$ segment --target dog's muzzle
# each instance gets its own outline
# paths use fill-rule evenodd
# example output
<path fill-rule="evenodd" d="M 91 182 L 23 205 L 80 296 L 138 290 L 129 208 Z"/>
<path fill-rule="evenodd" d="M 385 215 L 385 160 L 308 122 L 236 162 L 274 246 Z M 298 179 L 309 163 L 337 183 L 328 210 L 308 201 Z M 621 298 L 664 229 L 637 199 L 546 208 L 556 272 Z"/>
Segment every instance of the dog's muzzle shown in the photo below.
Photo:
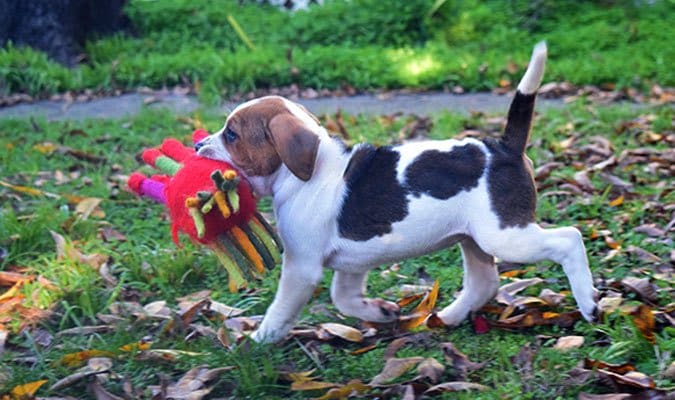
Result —
<path fill-rule="evenodd" d="M 197 153 L 205 144 L 205 141 L 203 140 L 201 140 L 194 145 L 194 149 Z"/>

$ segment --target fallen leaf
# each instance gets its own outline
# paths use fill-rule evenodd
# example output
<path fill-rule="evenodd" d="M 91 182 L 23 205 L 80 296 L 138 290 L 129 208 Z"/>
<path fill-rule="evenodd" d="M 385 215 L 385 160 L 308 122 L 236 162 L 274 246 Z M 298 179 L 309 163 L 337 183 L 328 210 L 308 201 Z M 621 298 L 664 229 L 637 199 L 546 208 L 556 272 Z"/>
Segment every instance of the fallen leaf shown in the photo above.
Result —
<path fill-rule="evenodd" d="M 426 294 L 422 293 L 415 293 L 417 294 L 412 294 L 404 297 L 396 301 L 397 305 L 402 308 L 421 298 Z"/>
<path fill-rule="evenodd" d="M 424 357 L 419 357 L 399 358 L 391 358 L 386 360 L 386 363 L 382 371 L 372 379 L 369 385 L 374 386 L 382 385 L 392 381 L 404 374 L 409 370 L 424 360 Z"/>
<path fill-rule="evenodd" d="M 105 218 L 105 213 L 99 208 L 99 204 L 102 202 L 102 198 L 85 198 L 78 202 L 75 208 L 75 213 L 79 215 L 82 220 L 87 220 L 90 215 L 99 218 Z"/>
<path fill-rule="evenodd" d="M 81 370 L 67 376 L 59 380 L 52 385 L 49 390 L 54 391 L 66 388 L 90 376 L 100 374 L 109 371 L 112 367 L 113 364 L 111 359 L 106 357 L 95 357 L 89 359 L 86 367 Z"/>
<path fill-rule="evenodd" d="M 46 383 L 49 381 L 47 380 L 40 380 L 16 386 L 10 391 L 10 395 L 11 395 L 13 399 L 19 399 L 32 398 L 37 390 Z"/>
<path fill-rule="evenodd" d="M 85 350 L 80 352 L 70 353 L 65 355 L 59 360 L 59 364 L 68 367 L 76 367 L 93 358 L 104 357 L 113 357 L 116 355 L 112 352 L 101 350 Z"/>
<path fill-rule="evenodd" d="M 601 298 L 598 303 L 598 309 L 601 313 L 606 314 L 610 314 L 619 308 L 623 302 L 623 298 L 619 292 L 617 296 L 605 297 Z"/>
<path fill-rule="evenodd" d="M 211 369 L 205 366 L 197 366 L 188 371 L 179 381 L 166 387 L 166 394 L 164 398 L 168 399 L 183 400 L 200 400 L 211 392 L 214 387 L 206 387 L 209 383 L 218 377 L 224 372 L 232 369 L 232 367 L 226 367 Z M 161 392 L 161 386 L 148 386 L 154 396 Z"/>
<path fill-rule="evenodd" d="M 399 327 L 404 330 L 410 330 L 422 325 L 431 314 L 435 305 L 438 296 L 439 286 L 439 281 L 436 280 L 432 288 L 422 300 L 415 308 L 410 315 L 403 316 L 399 318 Z"/>
<path fill-rule="evenodd" d="M 363 383 L 359 380 L 352 380 L 345 385 L 341 387 L 331 389 L 322 396 L 315 400 L 339 400 L 343 399 L 364 393 L 372 389 L 371 387 Z"/>
<path fill-rule="evenodd" d="M 480 384 L 469 382 L 459 381 L 454 382 L 448 382 L 433 386 L 426 390 L 423 394 L 430 395 L 446 392 L 452 392 L 465 391 L 476 390 L 481 391 L 488 390 L 488 387 Z"/>
<path fill-rule="evenodd" d="M 377 344 L 370 344 L 372 345 L 365 346 L 355 350 L 352 351 L 348 354 L 354 355 L 358 355 L 366 353 L 371 351 L 377 348 Z"/>
<path fill-rule="evenodd" d="M 488 320 L 484 317 L 480 315 L 477 315 L 472 318 L 472 326 L 474 333 L 479 334 L 484 334 L 490 331 L 490 326 Z"/>
<path fill-rule="evenodd" d="M 442 351 L 445 358 L 457 373 L 458 376 L 462 379 L 466 379 L 468 373 L 484 367 L 487 362 L 477 363 L 469 360 L 469 358 L 455 347 L 453 343 L 449 342 L 445 342 L 440 345 Z"/>
<path fill-rule="evenodd" d="M 531 286 L 536 285 L 543 282 L 543 279 L 539 278 L 531 278 L 529 279 L 519 279 L 504 285 L 500 287 L 496 296 L 496 300 L 501 303 L 507 305 L 512 304 L 513 300 L 513 296 L 523 290 Z"/>
<path fill-rule="evenodd" d="M 655 237 L 661 237 L 665 235 L 666 231 L 660 228 L 654 224 L 643 224 L 633 229 L 634 232 L 638 233 L 642 233 L 648 236 Z"/>
<path fill-rule="evenodd" d="M 124 400 L 124 398 L 113 394 L 109 392 L 101 386 L 101 383 L 97 380 L 92 380 L 88 385 L 88 389 L 93 393 L 96 400 Z"/>
<path fill-rule="evenodd" d="M 600 394 L 591 394 L 583 392 L 579 394 L 578 400 L 621 400 L 629 398 L 633 395 L 630 394 L 622 393 Z"/>
<path fill-rule="evenodd" d="M 320 390 L 332 388 L 339 386 L 338 384 L 329 382 L 315 381 L 312 380 L 308 381 L 293 382 L 291 386 L 291 391 L 299 391 Z"/>
<path fill-rule="evenodd" d="M 152 342 L 143 340 L 139 340 L 141 341 L 129 343 L 119 347 L 119 350 L 123 352 L 133 352 L 144 351 L 150 349 Z"/>
<path fill-rule="evenodd" d="M 600 377 L 608 380 L 616 385 L 644 389 L 651 389 L 655 388 L 655 384 L 652 378 L 638 371 L 631 371 L 624 374 L 619 374 L 608 370 L 598 369 L 596 372 Z"/>
<path fill-rule="evenodd" d="M 540 293 L 538 297 L 544 301 L 548 306 L 555 307 L 561 305 L 566 295 L 561 293 L 557 293 L 551 290 L 552 289 L 544 288 Z"/>
<path fill-rule="evenodd" d="M 630 363 L 618 364 L 611 364 L 603 362 L 603 361 L 586 358 L 584 361 L 584 368 L 589 369 L 603 369 L 611 371 L 620 374 L 624 374 L 631 371 L 635 371 L 635 367 Z"/>
<path fill-rule="evenodd" d="M 584 344 L 585 338 L 582 336 L 565 336 L 559 338 L 553 347 L 554 349 L 563 351 L 567 351 L 572 349 L 576 349 L 580 347 Z"/>
<path fill-rule="evenodd" d="M 609 206 L 616 207 L 621 205 L 624 201 L 624 197 L 625 196 L 621 195 L 620 196 L 613 200 L 609 202 Z"/>
<path fill-rule="evenodd" d="M 319 327 L 332 335 L 351 342 L 363 342 L 363 334 L 358 330 L 352 327 L 351 327 L 337 323 L 324 323 L 319 325 Z"/>
<path fill-rule="evenodd" d="M 639 331 L 648 342 L 652 344 L 656 344 L 656 338 L 654 333 L 655 327 L 655 322 L 653 314 L 651 309 L 645 304 L 640 304 L 631 314 L 633 323 Z"/>
<path fill-rule="evenodd" d="M 419 364 L 417 368 L 418 377 L 427 379 L 433 383 L 438 382 L 445 370 L 445 366 L 443 365 L 434 358 L 427 358 Z"/>
<path fill-rule="evenodd" d="M 77 250 L 74 245 L 65 239 L 62 235 L 50 230 L 50 233 L 56 245 L 57 259 L 64 260 L 64 259 L 88 265 L 97 270 L 98 270 L 101 265 L 107 261 L 109 257 L 102 254 L 94 253 L 95 254 L 86 255 Z"/>
<path fill-rule="evenodd" d="M 624 287 L 640 296 L 643 299 L 647 301 L 652 303 L 656 302 L 657 298 L 657 292 L 655 286 L 650 282 L 649 278 L 626 277 L 621 280 L 621 283 Z"/>

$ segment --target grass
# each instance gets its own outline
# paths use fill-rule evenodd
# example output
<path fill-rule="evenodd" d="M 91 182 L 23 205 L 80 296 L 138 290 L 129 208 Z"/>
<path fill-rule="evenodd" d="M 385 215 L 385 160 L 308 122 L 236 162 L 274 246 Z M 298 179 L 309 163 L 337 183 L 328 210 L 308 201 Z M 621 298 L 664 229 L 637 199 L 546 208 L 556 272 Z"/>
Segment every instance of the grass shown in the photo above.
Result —
<path fill-rule="evenodd" d="M 137 29 L 138 36 L 119 35 L 88 42 L 85 49 L 86 61 L 72 71 L 48 60 L 44 54 L 10 45 L 0 50 L 0 94 L 24 92 L 39 96 L 70 90 L 79 91 L 87 89 L 104 92 L 133 89 L 142 86 L 157 88 L 176 85 L 192 85 L 203 100 L 214 102 L 237 93 L 295 84 L 301 87 L 337 89 L 351 86 L 358 90 L 408 88 L 437 90 L 458 85 L 469 91 L 487 90 L 514 82 L 523 72 L 533 43 L 544 39 L 549 42 L 551 63 L 546 75 L 553 80 L 566 80 L 578 85 L 590 84 L 647 89 L 655 83 L 671 87 L 675 82 L 672 66 L 675 54 L 669 40 L 674 34 L 675 19 L 672 2 L 664 0 L 635 5 L 632 1 L 614 2 L 610 5 L 593 2 L 515 1 L 511 2 L 466 0 L 447 2 L 432 13 L 432 0 L 401 1 L 384 3 L 376 0 L 330 1 L 325 5 L 294 13 L 232 0 L 162 1 L 134 0 L 126 8 Z M 233 16 L 255 48 L 249 48 L 226 19 Z"/>
<path fill-rule="evenodd" d="M 32 305 L 53 308 L 54 315 L 34 328 L 10 335 L 7 351 L 0 356 L 0 394 L 16 385 L 44 378 L 50 382 L 38 394 L 83 396 L 84 383 L 51 393 L 46 388 L 76 370 L 58 363 L 64 355 L 89 348 L 117 353 L 113 370 L 139 388 L 160 384 L 161 375 L 173 382 L 195 365 L 236 366 L 217 382 L 213 395 L 240 398 L 305 398 L 308 393 L 290 391 L 288 383 L 280 379 L 281 372 L 314 370 L 320 380 L 343 383 L 356 378 L 367 382 L 381 370 L 386 342 L 362 356 L 348 354 L 360 345 L 349 344 L 339 347 L 318 343 L 319 364 L 293 341 L 277 346 L 241 346 L 229 351 L 204 336 L 185 340 L 181 332 L 160 334 L 155 322 L 123 318 L 112 332 L 85 335 L 57 335 L 62 329 L 98 324 L 97 315 L 107 314 L 115 301 L 135 300 L 143 304 L 162 299 L 175 306 L 177 297 L 209 288 L 214 299 L 227 304 L 247 308 L 247 315 L 263 314 L 273 295 L 279 269 L 258 284 L 259 291 L 251 298 L 229 293 L 226 286 L 227 276 L 209 252 L 186 243 L 180 250 L 171 243 L 168 224 L 160 207 L 123 191 L 121 177 L 139 167 L 138 154 L 142 148 L 155 145 L 168 135 L 186 140 L 192 126 L 168 112 L 146 111 L 136 117 L 122 120 L 92 120 L 81 122 L 47 122 L 43 120 L 0 120 L 0 165 L 2 180 L 55 193 L 103 198 L 101 208 L 105 215 L 80 219 L 66 198 L 31 197 L 0 188 L 0 245 L 9 255 L 0 261 L 0 270 L 17 265 L 56 284 L 48 290 L 32 282 L 22 289 Z M 675 191 L 659 182 L 673 179 L 645 171 L 645 165 L 630 165 L 613 170 L 621 179 L 634 181 L 634 194 L 615 207 L 608 204 L 618 196 L 615 188 L 594 176 L 595 195 L 573 197 L 567 208 L 558 206 L 566 197 L 545 195 L 570 179 L 585 160 L 582 153 L 565 153 L 559 142 L 576 134 L 575 150 L 591 143 L 595 134 L 609 139 L 617 156 L 625 149 L 644 147 L 665 150 L 666 142 L 645 143 L 645 130 L 672 134 L 673 108 L 665 107 L 595 106 L 580 100 L 564 108 L 548 110 L 537 118 L 529 154 L 537 166 L 566 157 L 566 165 L 541 183 L 551 185 L 539 197 L 539 218 L 546 223 L 578 226 L 584 235 L 594 275 L 608 279 L 629 276 L 653 276 L 655 264 L 623 251 L 607 260 L 610 249 L 601 238 L 591 239 L 594 231 L 606 230 L 626 248 L 630 245 L 639 246 L 668 261 L 671 247 L 632 230 L 634 226 L 649 222 L 665 227 L 671 217 L 659 207 L 675 203 Z M 443 360 L 437 343 L 451 341 L 473 361 L 489 361 L 485 367 L 469 374 L 468 380 L 489 386 L 492 390 L 482 393 L 458 394 L 458 398 L 554 398 L 575 398 L 579 392 L 603 390 L 590 384 L 574 386 L 564 383 L 568 372 L 585 356 L 611 362 L 631 362 L 666 388 L 674 383 L 660 375 L 658 353 L 668 366 L 675 332 L 671 327 L 659 331 L 654 347 L 644 340 L 627 317 L 614 313 L 595 326 L 579 321 L 572 328 L 540 327 L 519 331 L 493 330 L 483 335 L 475 335 L 468 323 L 449 331 L 432 333 L 428 342 L 401 349 L 399 356 L 431 356 Z M 439 305 L 447 304 L 461 285 L 461 259 L 457 247 L 400 263 L 399 276 L 380 274 L 388 265 L 370 273 L 369 294 L 393 299 L 400 284 L 415 284 L 428 275 L 441 281 Z M 363 116 L 345 118 L 346 127 L 354 138 L 384 145 L 393 141 L 406 120 Z M 65 236 L 85 254 L 100 253 L 110 256 L 109 269 L 119 282 L 111 287 L 90 266 L 57 258 L 50 230 Z M 433 116 L 434 125 L 429 137 L 447 138 L 467 127 L 491 132 L 498 128 L 490 119 L 446 113 Z M 149 335 L 153 348 L 192 351 L 171 362 L 148 361 L 119 350 L 122 345 L 138 342 Z M 335 313 L 329 299 L 330 271 L 299 322 L 312 325 L 335 320 L 316 311 L 320 304 Z M 541 263 L 527 266 L 523 277 L 544 277 L 547 287 L 558 292 L 569 288 L 560 267 Z M 544 342 L 534 355 L 532 376 L 525 375 L 511 359 L 528 343 L 536 347 L 537 340 Z M 587 344 L 564 354 L 550 348 L 553 336 L 584 335 Z M 51 151 L 48 142 L 85 152 L 101 163 L 88 162 L 60 150 Z M 647 127 L 621 130 L 626 123 L 646 114 L 651 122 Z M 211 132 L 219 128 L 223 116 L 205 114 L 202 121 Z M 105 240 L 101 230 L 109 227 L 125 235 L 126 240 Z M 110 379 L 105 387 L 113 393 L 122 393 L 123 379 Z M 658 302 L 662 307 L 669 302 L 667 282 L 654 278 L 664 288 Z M 217 329 L 219 323 L 201 318 L 199 322 Z M 47 332 L 54 336 L 50 345 L 39 339 Z M 34 357 L 34 363 L 16 361 L 24 356 Z M 355 326 L 359 321 L 349 318 L 342 322 Z"/>

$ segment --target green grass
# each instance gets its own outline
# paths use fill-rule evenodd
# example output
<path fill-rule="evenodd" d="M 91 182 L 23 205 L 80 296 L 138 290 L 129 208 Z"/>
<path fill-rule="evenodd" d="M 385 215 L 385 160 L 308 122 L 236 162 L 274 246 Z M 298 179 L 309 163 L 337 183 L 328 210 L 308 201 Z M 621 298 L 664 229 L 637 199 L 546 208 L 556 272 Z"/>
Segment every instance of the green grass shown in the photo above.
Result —
<path fill-rule="evenodd" d="M 675 82 L 672 66 L 675 56 L 670 40 L 675 34 L 675 10 L 671 1 L 663 0 L 637 6 L 631 1 L 618 1 L 611 4 L 567 1 L 514 2 L 465 0 L 446 2 L 432 14 L 432 0 L 384 2 L 376 0 L 330 1 L 324 6 L 294 13 L 232 0 L 208 1 L 173 0 L 169 1 L 133 0 L 126 8 L 138 32 L 137 36 L 119 35 L 89 42 L 86 46 L 87 61 L 77 68 L 69 70 L 48 60 L 43 54 L 9 45 L 0 50 L 0 93 L 26 92 L 35 95 L 86 89 L 108 92 L 146 86 L 156 88 L 183 84 L 194 85 L 202 99 L 212 102 L 235 93 L 296 84 L 302 87 L 335 89 L 350 86 L 360 90 L 405 88 L 436 89 L 458 85 L 470 91 L 490 90 L 503 81 L 515 82 L 524 71 L 533 44 L 544 39 L 549 42 L 550 60 L 547 77 L 554 81 L 566 80 L 576 84 L 609 84 L 621 87 L 649 88 L 652 82 L 671 87 Z M 256 47 L 250 50 L 227 21 L 227 15 L 233 16 Z"/>
<path fill-rule="evenodd" d="M 247 315 L 263 314 L 276 288 L 278 269 L 257 285 L 261 290 L 249 299 L 227 292 L 227 276 L 210 253 L 187 243 L 181 250 L 173 245 L 161 207 L 123 191 L 119 176 L 139 168 L 138 155 L 142 148 L 157 145 L 166 135 L 186 139 L 192 128 L 164 111 L 147 111 L 136 117 L 122 120 L 94 120 L 82 122 L 55 122 L 19 120 L 0 120 L 0 165 L 2 180 L 55 193 L 99 197 L 105 217 L 80 220 L 67 200 L 19 195 L 0 187 L 0 245 L 10 253 L 0 264 L 0 271 L 15 264 L 52 281 L 58 288 L 46 291 L 33 282 L 23 288 L 33 304 L 43 307 L 51 305 L 55 315 L 38 326 L 53 334 L 71 327 L 98 324 L 97 315 L 109 313 L 112 302 L 133 299 L 143 304 L 162 299 L 175 306 L 177 297 L 204 289 L 213 290 L 213 298 L 230 305 L 248 308 Z M 161 374 L 174 381 L 192 367 L 204 364 L 210 367 L 237 366 L 220 378 L 213 394 L 241 398 L 304 398 L 308 394 L 291 392 L 288 383 L 280 379 L 280 371 L 304 371 L 316 368 L 314 375 L 322 380 L 345 383 L 352 379 L 371 380 L 382 368 L 385 343 L 360 356 L 348 354 L 361 346 L 318 344 L 319 366 L 293 340 L 278 346 L 241 346 L 230 352 L 206 337 L 187 340 L 180 333 L 159 333 L 157 323 L 127 317 L 109 334 L 57 336 L 50 346 L 37 344 L 34 329 L 10 335 L 7 351 L 0 356 L 0 394 L 19 384 L 40 379 L 50 380 L 37 394 L 82 396 L 83 382 L 53 394 L 46 387 L 76 370 L 56 363 L 65 354 L 87 349 L 115 351 L 121 346 L 151 336 L 153 348 L 192 351 L 198 355 L 182 356 L 173 362 L 144 361 L 124 352 L 115 359 L 113 370 L 139 388 L 159 384 Z M 590 142 L 592 135 L 601 135 L 611 141 L 616 156 L 626 149 L 641 147 L 666 149 L 666 143 L 645 144 L 642 127 L 621 131 L 621 125 L 642 115 L 653 115 L 650 129 L 657 133 L 672 133 L 673 108 L 664 107 L 595 106 L 579 101 L 565 108 L 543 112 L 536 120 L 529 154 L 538 166 L 552 160 L 566 160 L 565 166 L 541 183 L 551 185 L 539 197 L 539 219 L 550 224 L 578 226 L 583 232 L 595 277 L 616 278 L 640 274 L 653 275 L 654 264 L 624 252 L 604 261 L 610 249 L 601 239 L 589 240 L 592 230 L 609 229 L 622 246 L 637 245 L 668 261 L 671 247 L 632 231 L 633 227 L 650 221 L 664 227 L 671 216 L 653 204 L 675 204 L 675 192 L 659 182 L 673 179 L 647 172 L 642 165 L 614 169 L 613 174 L 635 183 L 635 194 L 616 207 L 607 204 L 618 195 L 610 185 L 594 176 L 595 196 L 575 196 L 567 208 L 557 207 L 564 197 L 544 195 L 575 174 L 574 166 L 584 162 L 583 156 L 563 153 L 558 144 L 570 133 L 568 123 L 572 122 L 579 137 L 574 150 Z M 603 391 L 595 385 L 565 386 L 566 374 L 586 356 L 612 362 L 630 362 L 657 380 L 659 387 L 673 386 L 673 382 L 660 376 L 656 350 L 669 363 L 666 353 L 673 350 L 674 331 L 669 327 L 657 333 L 657 346 L 648 345 L 626 317 L 614 313 L 597 326 L 578 321 L 572 328 L 542 327 L 516 332 L 493 330 L 484 335 L 475 335 L 467 323 L 454 330 L 433 332 L 428 342 L 401 349 L 399 356 L 426 355 L 442 360 L 438 344 L 450 340 L 473 361 L 489 361 L 485 367 L 469 374 L 468 380 L 490 386 L 490 392 L 461 394 L 456 398 L 550 398 L 552 392 L 560 398 L 575 398 L 580 391 Z M 457 247 L 401 263 L 400 273 L 406 277 L 381 276 L 382 268 L 370 273 L 368 294 L 394 299 L 397 293 L 383 294 L 404 284 L 414 284 L 425 275 L 441 281 L 439 305 L 447 304 L 461 285 L 461 259 Z M 62 234 L 84 252 L 110 255 L 109 268 L 120 283 L 111 288 L 89 266 L 57 259 L 49 229 Z M 381 117 L 345 117 L 346 126 L 354 139 L 384 144 L 393 142 L 406 118 L 391 123 Z M 510 359 L 527 343 L 536 344 L 538 335 L 562 336 L 573 334 L 585 336 L 585 346 L 564 354 L 550 348 L 552 340 L 544 339 L 533 360 L 533 376 L 526 378 Z M 497 127 L 486 118 L 445 113 L 433 116 L 432 138 L 450 137 L 467 127 L 493 132 Z M 540 262 L 530 266 L 524 277 L 544 277 L 548 288 L 558 291 L 570 289 L 560 267 Z M 100 165 L 83 161 L 58 151 L 44 155 L 36 145 L 52 142 L 104 158 Z M 309 307 L 325 304 L 329 311 L 335 311 L 329 300 L 330 271 Z M 311 324 L 336 321 L 308 309 L 302 314 L 300 323 Z M 108 226 L 126 235 L 126 241 L 102 241 L 98 231 Z M 213 131 L 222 124 L 222 115 L 203 116 L 206 127 Z M 122 393 L 122 380 L 111 379 L 105 388 L 115 393 Z M 71 181 L 59 183 L 55 172 L 75 173 Z M 34 365 L 15 361 L 19 356 L 35 357 Z M 217 329 L 219 323 L 200 317 L 199 322 Z M 670 301 L 665 289 L 658 299 L 662 307 Z M 597 340 L 607 341 L 607 346 L 593 345 Z M 574 303 L 568 298 L 564 306 L 571 309 Z M 344 323 L 355 325 L 359 322 L 349 318 Z M 667 289 L 667 284 L 657 279 L 656 283 Z"/>

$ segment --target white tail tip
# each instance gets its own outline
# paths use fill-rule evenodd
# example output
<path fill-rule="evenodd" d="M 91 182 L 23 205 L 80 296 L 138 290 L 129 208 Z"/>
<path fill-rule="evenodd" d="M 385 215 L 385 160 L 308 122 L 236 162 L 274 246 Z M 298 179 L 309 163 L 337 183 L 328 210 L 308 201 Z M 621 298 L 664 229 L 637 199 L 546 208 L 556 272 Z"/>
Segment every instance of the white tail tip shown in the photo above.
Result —
<path fill-rule="evenodd" d="M 532 94 L 536 92 L 540 85 L 543 77 L 546 58 L 547 58 L 547 49 L 546 42 L 544 41 L 535 44 L 530 61 L 527 69 L 517 88 L 522 94 Z"/>

